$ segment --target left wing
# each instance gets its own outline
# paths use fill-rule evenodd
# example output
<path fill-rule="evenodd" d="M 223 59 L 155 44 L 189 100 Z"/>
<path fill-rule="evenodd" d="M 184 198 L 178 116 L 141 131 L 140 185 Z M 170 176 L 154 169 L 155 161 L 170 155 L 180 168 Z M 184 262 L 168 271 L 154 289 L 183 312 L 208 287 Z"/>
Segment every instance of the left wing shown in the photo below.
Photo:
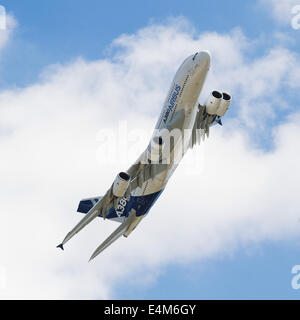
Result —
<path fill-rule="evenodd" d="M 84 217 L 66 236 L 62 242 L 57 247 L 63 249 L 64 244 L 70 240 L 75 235 L 98 216 L 102 216 L 105 220 L 107 212 L 113 207 L 117 210 L 119 202 L 124 196 L 129 202 L 131 191 L 138 186 L 142 186 L 143 182 L 151 178 L 155 177 L 155 175 L 167 169 L 167 165 L 163 164 L 154 164 L 140 161 L 135 164 L 125 173 L 123 172 L 119 174 L 114 182 L 102 198 L 101 197 L 86 199 L 84 200 L 92 200 L 93 205 L 88 212 L 84 211 L 87 207 L 83 208 L 84 203 L 80 202 L 80 206 L 78 211 L 86 213 Z M 129 219 L 129 215 L 119 228 L 123 227 L 128 224 L 123 224 Z M 120 178 L 120 174 L 126 178 L 126 180 Z M 120 189 L 116 191 L 117 187 Z"/>

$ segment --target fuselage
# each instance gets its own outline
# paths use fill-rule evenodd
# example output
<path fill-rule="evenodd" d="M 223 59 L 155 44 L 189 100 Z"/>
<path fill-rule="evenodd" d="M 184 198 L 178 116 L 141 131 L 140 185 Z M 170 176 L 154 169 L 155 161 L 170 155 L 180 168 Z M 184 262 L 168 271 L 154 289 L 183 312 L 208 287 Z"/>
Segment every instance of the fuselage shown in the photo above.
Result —
<path fill-rule="evenodd" d="M 98 216 L 111 220 L 121 222 L 118 228 L 95 250 L 90 259 L 94 258 L 101 252 L 122 235 L 127 237 L 147 214 L 166 186 L 170 178 L 187 150 L 199 142 L 199 137 L 203 139 L 209 136 L 209 127 L 215 123 L 222 124 L 221 119 L 229 108 L 231 97 L 228 93 L 213 90 L 203 106 L 197 102 L 210 66 L 210 54 L 206 51 L 202 51 L 189 56 L 181 65 L 175 75 L 163 106 L 153 134 L 149 144 L 146 149 L 132 166 L 125 172 L 119 172 L 112 185 L 102 197 L 83 199 L 79 202 L 78 212 L 86 213 L 85 217 L 67 234 L 62 243 L 57 246 L 62 249 L 64 244 L 89 223 Z"/>
<path fill-rule="evenodd" d="M 179 68 L 175 75 L 165 101 L 158 120 L 155 127 L 155 133 L 159 130 L 167 129 L 175 116 L 180 115 L 181 119 L 179 119 L 180 126 L 178 129 L 187 134 L 191 134 L 194 125 L 197 112 L 198 99 L 210 66 L 210 54 L 204 50 L 186 58 Z M 125 198 L 123 202 L 124 206 L 121 216 L 112 207 L 107 214 L 108 219 L 118 219 L 122 217 L 126 219 L 131 209 L 135 209 L 137 217 L 144 216 L 150 209 L 165 187 L 172 174 L 179 164 L 172 159 L 177 158 L 175 154 L 168 164 L 166 170 L 158 174 L 153 178 L 147 180 L 140 186 L 131 191 L 131 196 L 129 202 Z M 175 139 L 174 143 L 175 147 L 173 152 L 176 154 L 177 150 L 176 146 L 177 142 Z M 144 160 L 147 149 L 139 158 Z M 190 137 L 184 138 L 185 143 L 189 143 Z M 187 149 L 185 145 L 183 148 L 178 148 L 179 152 Z"/>

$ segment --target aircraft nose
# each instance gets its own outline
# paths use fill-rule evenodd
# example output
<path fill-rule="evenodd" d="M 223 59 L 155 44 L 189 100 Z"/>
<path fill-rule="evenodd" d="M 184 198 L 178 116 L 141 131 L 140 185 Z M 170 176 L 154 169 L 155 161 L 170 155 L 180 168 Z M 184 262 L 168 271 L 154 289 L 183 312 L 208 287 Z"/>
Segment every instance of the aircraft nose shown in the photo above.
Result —
<path fill-rule="evenodd" d="M 210 67 L 210 63 L 211 57 L 210 52 L 206 50 L 204 50 L 199 52 L 198 52 L 197 56 L 197 60 L 202 64 L 200 65 L 204 65 L 208 68 Z"/>

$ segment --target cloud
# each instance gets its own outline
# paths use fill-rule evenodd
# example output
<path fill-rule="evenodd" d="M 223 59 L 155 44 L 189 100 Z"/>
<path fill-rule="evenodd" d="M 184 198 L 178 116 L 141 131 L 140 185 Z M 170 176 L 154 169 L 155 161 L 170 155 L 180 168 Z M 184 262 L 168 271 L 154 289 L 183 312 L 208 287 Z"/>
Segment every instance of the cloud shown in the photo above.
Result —
<path fill-rule="evenodd" d="M 0 116 L 1 182 L 0 186 L 2 218 L 0 233 L 1 266 L 6 268 L 7 288 L 0 293 L 1 298 L 53 299 L 76 298 L 114 298 L 114 288 L 121 281 L 134 277 L 137 281 L 151 283 L 159 273 L 162 267 L 172 262 L 187 263 L 222 252 L 234 252 L 235 248 L 267 240 L 278 241 L 296 236 L 299 232 L 299 201 L 297 191 L 300 171 L 298 167 L 300 130 L 300 116 L 294 107 L 284 109 L 285 120 L 271 128 L 274 146 L 269 152 L 254 146 L 252 126 L 244 124 L 245 119 L 263 126 L 269 118 L 279 116 L 274 102 L 282 98 L 281 88 L 286 87 L 294 91 L 298 90 L 292 80 L 296 75 L 289 70 L 289 64 L 299 62 L 297 54 L 282 48 L 270 48 L 265 55 L 252 58 L 246 53 L 256 46 L 244 36 L 241 30 L 234 30 L 229 34 L 189 32 L 187 21 L 175 20 L 165 25 L 151 25 L 131 35 L 122 35 L 112 43 L 112 58 L 103 60 L 86 61 L 80 58 L 66 65 L 49 66 L 42 74 L 39 82 L 22 89 L 0 91 Z M 120 239 L 91 263 L 87 263 L 90 253 L 117 227 L 116 223 L 98 220 L 90 225 L 67 244 L 64 253 L 54 248 L 82 216 L 75 212 L 78 201 L 85 197 L 104 194 L 118 172 L 128 167 L 121 159 L 105 165 L 99 163 L 99 156 L 106 151 L 97 139 L 99 130 L 106 128 L 117 130 L 119 121 L 126 120 L 129 128 L 150 131 L 154 125 L 174 73 L 184 58 L 200 49 L 210 49 L 213 59 L 211 72 L 200 99 L 204 99 L 210 90 L 218 88 L 233 92 L 233 104 L 222 128 L 213 128 L 210 139 L 197 150 L 190 151 L 186 158 L 191 158 L 194 152 L 200 152 L 204 161 L 202 174 L 193 176 L 187 175 L 183 165 L 178 168 L 162 196 L 146 218 L 128 239 Z M 144 140 L 144 147 L 148 143 L 146 134 Z"/>
<path fill-rule="evenodd" d="M 298 82 L 294 80 L 298 73 L 299 58 L 295 53 L 286 49 L 279 44 L 268 49 L 264 55 L 253 58 L 252 52 L 262 44 L 257 41 L 252 41 L 246 38 L 240 29 L 234 29 L 228 34 L 219 34 L 215 32 L 206 32 L 199 34 L 195 33 L 185 20 L 179 19 L 172 27 L 167 29 L 161 25 L 153 25 L 147 28 L 143 29 L 132 35 L 123 35 L 113 42 L 122 50 L 117 56 L 132 72 L 143 69 L 144 73 L 137 78 L 135 73 L 133 83 L 133 100 L 135 100 L 136 93 L 134 88 L 139 88 L 139 83 L 152 83 L 154 75 L 158 80 L 160 86 L 166 90 L 177 67 L 185 56 L 202 48 L 209 48 L 212 55 L 212 62 L 214 67 L 209 74 L 203 95 L 200 99 L 206 98 L 210 91 L 216 88 L 226 90 L 235 95 L 235 100 L 239 107 L 235 110 L 238 114 L 239 119 L 243 124 L 256 131 L 264 129 L 265 120 L 277 120 L 277 109 L 294 108 L 292 105 L 288 106 L 284 104 L 285 100 L 285 94 L 291 85 L 296 86 Z M 161 43 L 159 53 L 153 50 L 157 42 Z M 170 47 L 176 48 L 170 55 Z M 143 102 L 136 104 L 143 106 L 144 96 L 142 96 Z M 165 71 L 162 75 L 161 69 L 162 65 Z M 193 32 L 187 32 L 188 27 Z M 163 97 L 157 95 L 158 100 Z M 300 95 L 294 92 L 298 96 Z"/>
<path fill-rule="evenodd" d="M 282 24 L 290 24 L 291 20 L 293 16 L 292 12 L 292 8 L 296 5 L 300 4 L 298 0 L 286 0 L 282 1 L 278 0 L 259 0 L 259 3 L 265 7 L 267 11 L 269 11 L 272 17 L 278 22 Z"/>
<path fill-rule="evenodd" d="M 13 15 L 9 14 L 5 14 L 5 18 L 1 24 L 2 28 L 0 28 L 0 50 L 2 50 L 7 44 L 13 32 L 17 25 L 17 22 Z M 1 18 L 2 12 L 0 7 L 0 9 L 0 18 L 3 19 Z"/>

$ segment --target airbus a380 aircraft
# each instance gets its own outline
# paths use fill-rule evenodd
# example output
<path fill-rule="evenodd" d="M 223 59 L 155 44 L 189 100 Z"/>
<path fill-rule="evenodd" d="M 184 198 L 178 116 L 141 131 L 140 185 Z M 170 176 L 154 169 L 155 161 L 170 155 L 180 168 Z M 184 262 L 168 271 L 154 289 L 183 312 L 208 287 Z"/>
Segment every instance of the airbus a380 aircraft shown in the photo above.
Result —
<path fill-rule="evenodd" d="M 147 214 L 152 206 L 164 189 L 169 179 L 187 150 L 209 134 L 209 126 L 218 123 L 222 125 L 221 118 L 226 112 L 230 104 L 231 98 L 229 94 L 213 90 L 203 106 L 198 103 L 198 98 L 210 66 L 210 54 L 206 51 L 200 51 L 186 58 L 176 73 L 163 107 L 150 142 L 146 149 L 132 166 L 125 172 L 119 172 L 112 185 L 103 197 L 97 197 L 81 200 L 77 211 L 86 214 L 84 218 L 67 234 L 62 243 L 58 247 L 62 249 L 64 244 L 89 223 L 98 216 L 107 219 L 117 221 L 122 224 L 93 252 L 90 260 L 94 258 L 101 252 L 122 235 L 127 237 Z"/>

